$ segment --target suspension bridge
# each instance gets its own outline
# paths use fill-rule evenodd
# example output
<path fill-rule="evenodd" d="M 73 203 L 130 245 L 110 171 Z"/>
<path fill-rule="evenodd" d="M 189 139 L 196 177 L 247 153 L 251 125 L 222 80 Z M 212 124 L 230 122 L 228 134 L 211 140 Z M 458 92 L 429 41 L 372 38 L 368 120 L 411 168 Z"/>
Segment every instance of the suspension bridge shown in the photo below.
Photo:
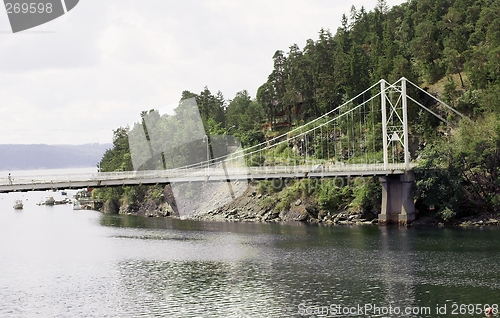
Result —
<path fill-rule="evenodd" d="M 273 179 L 328 178 L 366 176 L 379 176 L 382 186 L 382 212 L 379 216 L 379 222 L 412 222 L 415 211 L 411 190 L 414 179 L 412 169 L 418 162 L 417 154 L 420 146 L 413 134 L 413 127 L 408 119 L 420 116 L 430 116 L 440 121 L 446 127 L 464 116 L 435 96 L 404 78 L 391 84 L 382 80 L 335 108 L 315 119 L 259 144 L 244 148 L 214 136 L 192 134 L 196 140 L 188 142 L 191 146 L 184 157 L 191 158 L 183 165 L 167 166 L 165 158 L 174 153 L 182 156 L 181 147 L 162 148 L 158 143 L 164 143 L 165 136 L 154 139 L 156 131 L 146 119 L 136 135 L 129 133 L 129 140 L 135 171 L 105 172 L 86 174 L 50 175 L 0 179 L 0 193 L 19 191 L 156 184 L 168 184 L 192 182 L 228 182 Z M 161 169 L 145 169 L 154 158 L 161 161 Z"/>

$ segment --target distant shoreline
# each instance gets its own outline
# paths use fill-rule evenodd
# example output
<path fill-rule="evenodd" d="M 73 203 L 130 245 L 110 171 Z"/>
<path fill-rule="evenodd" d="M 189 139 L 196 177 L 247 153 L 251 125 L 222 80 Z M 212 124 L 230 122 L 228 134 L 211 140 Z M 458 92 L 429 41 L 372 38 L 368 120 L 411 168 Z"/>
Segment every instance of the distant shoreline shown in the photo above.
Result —
<path fill-rule="evenodd" d="M 78 167 L 56 168 L 50 168 L 28 169 L 20 169 L 0 170 L 0 179 L 3 175 L 7 175 L 10 173 L 14 179 L 18 176 L 27 176 L 50 175 L 70 174 L 79 173 L 96 173 L 99 171 L 95 165 L 94 167 Z"/>
<path fill-rule="evenodd" d="M 20 145 L 4 144 L 0 145 L 0 171 L 46 170 L 47 169 L 78 169 L 88 167 L 96 167 L 101 160 L 106 150 L 113 146 L 110 144 L 96 144 L 70 145 L 47 145 L 43 144 L 25 145 Z"/>

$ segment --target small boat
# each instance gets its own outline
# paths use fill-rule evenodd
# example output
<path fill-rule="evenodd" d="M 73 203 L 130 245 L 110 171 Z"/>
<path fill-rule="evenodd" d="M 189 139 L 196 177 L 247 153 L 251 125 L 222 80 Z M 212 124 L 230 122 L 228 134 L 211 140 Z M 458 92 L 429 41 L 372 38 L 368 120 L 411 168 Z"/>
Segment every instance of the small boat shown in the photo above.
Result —
<path fill-rule="evenodd" d="M 81 205 L 79 201 L 75 200 L 73 203 L 73 210 L 80 210 L 82 209 Z"/>
<path fill-rule="evenodd" d="M 55 203 L 55 198 L 54 200 L 53 196 L 48 196 L 45 201 L 44 204 L 47 205 L 54 205 Z"/>
<path fill-rule="evenodd" d="M 23 209 L 23 201 L 19 199 L 15 200 L 15 202 L 13 208 L 18 210 Z"/>

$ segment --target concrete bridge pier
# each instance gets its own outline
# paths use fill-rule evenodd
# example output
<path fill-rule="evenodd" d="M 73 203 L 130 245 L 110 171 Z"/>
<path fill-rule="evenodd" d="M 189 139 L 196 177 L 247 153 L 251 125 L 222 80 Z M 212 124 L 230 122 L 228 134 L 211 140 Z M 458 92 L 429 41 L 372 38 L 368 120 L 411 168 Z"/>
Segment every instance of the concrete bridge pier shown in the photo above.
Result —
<path fill-rule="evenodd" d="M 408 224 L 415 220 L 415 208 L 413 198 L 413 186 L 415 179 L 414 173 L 412 171 L 408 171 L 404 174 L 400 175 L 392 175 L 380 177 L 380 181 L 382 186 L 382 196 L 381 213 L 378 218 L 380 224 L 391 223 Z"/>

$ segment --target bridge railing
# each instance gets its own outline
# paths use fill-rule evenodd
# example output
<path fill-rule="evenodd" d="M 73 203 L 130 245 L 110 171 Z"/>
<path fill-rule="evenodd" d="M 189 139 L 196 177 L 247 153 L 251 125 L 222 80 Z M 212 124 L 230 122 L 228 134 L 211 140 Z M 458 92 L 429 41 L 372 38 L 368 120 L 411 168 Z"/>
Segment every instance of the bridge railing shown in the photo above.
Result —
<path fill-rule="evenodd" d="M 250 177 L 253 175 L 269 175 L 269 179 L 276 175 L 293 177 L 299 174 L 317 173 L 352 172 L 355 176 L 356 173 L 369 171 L 390 173 L 392 171 L 405 169 L 404 163 L 389 164 L 386 168 L 383 163 L 367 164 L 338 164 L 299 165 L 287 166 L 232 167 L 224 167 L 221 165 L 213 165 L 208 167 L 184 169 L 160 170 L 115 172 L 86 173 L 80 174 L 61 174 L 49 175 L 27 176 L 12 179 L 4 178 L 0 178 L 0 186 L 13 185 L 25 185 L 54 184 L 54 188 L 59 184 L 72 184 L 80 182 L 115 181 L 125 180 L 132 181 L 136 180 L 137 185 L 146 180 L 153 179 L 162 182 L 167 182 L 171 179 L 176 179 L 183 178 L 188 181 L 191 178 L 203 177 L 208 178 L 217 176 L 219 177 L 224 176 L 228 179 Z"/>

